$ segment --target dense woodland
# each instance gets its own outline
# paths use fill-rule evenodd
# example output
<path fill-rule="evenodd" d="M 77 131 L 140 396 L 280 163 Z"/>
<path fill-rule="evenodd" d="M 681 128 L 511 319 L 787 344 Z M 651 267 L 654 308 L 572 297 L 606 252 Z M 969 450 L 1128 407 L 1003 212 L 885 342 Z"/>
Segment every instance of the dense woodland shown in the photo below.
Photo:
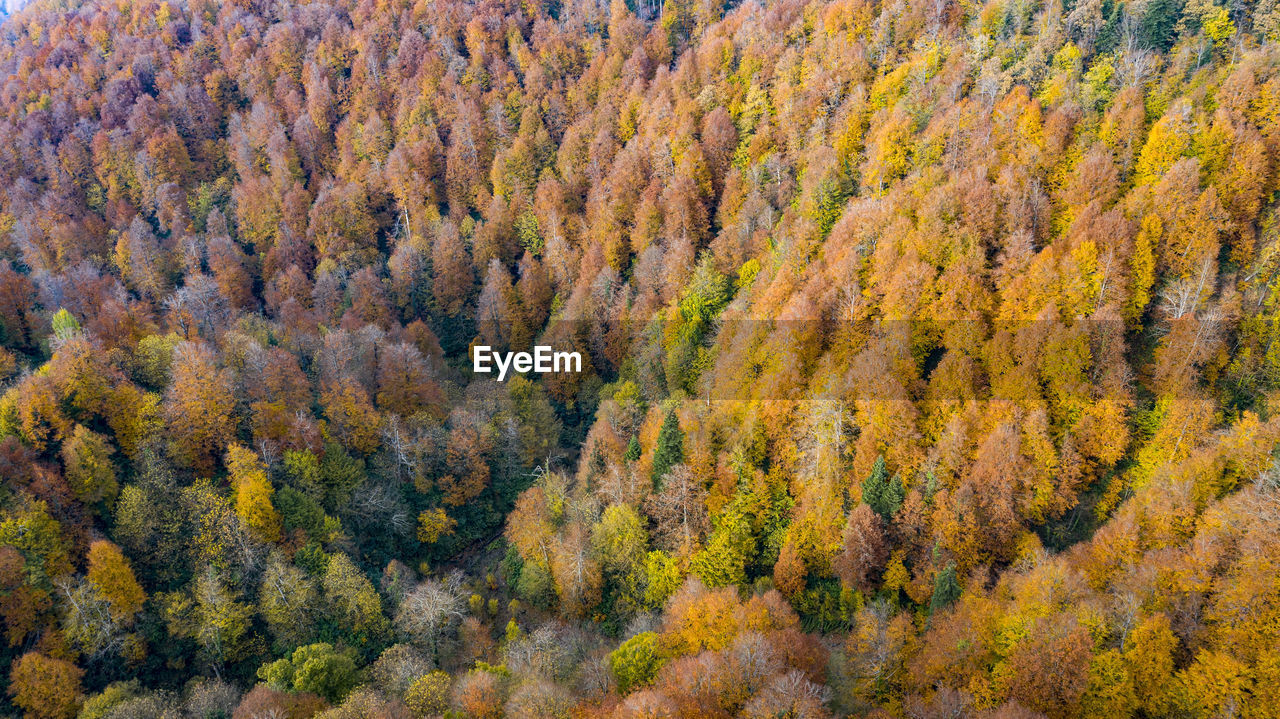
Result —
<path fill-rule="evenodd" d="M 649 718 L 1280 718 L 1280 214 L 1280 2 L 1269 0 L 766 0 L 519 0 L 40 0 L 0 25 L 0 672 L 0 715 L 38 719 Z M 470 372 L 469 345 L 525 350 L 536 342 L 583 352 L 583 373 L 495 379 Z"/>

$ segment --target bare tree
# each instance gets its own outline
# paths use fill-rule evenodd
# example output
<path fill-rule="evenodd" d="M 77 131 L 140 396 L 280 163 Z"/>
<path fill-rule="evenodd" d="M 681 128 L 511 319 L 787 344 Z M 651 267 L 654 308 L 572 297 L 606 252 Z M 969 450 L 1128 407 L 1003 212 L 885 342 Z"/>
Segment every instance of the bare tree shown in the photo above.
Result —
<path fill-rule="evenodd" d="M 707 492 L 686 465 L 679 464 L 672 467 L 665 476 L 662 490 L 651 495 L 645 501 L 646 512 L 655 520 L 657 526 L 655 532 L 660 543 L 673 550 L 683 546 L 695 546 L 708 527 L 706 504 Z"/>
<path fill-rule="evenodd" d="M 465 603 L 461 586 L 461 576 L 455 573 L 440 579 L 428 579 L 420 583 L 406 595 L 398 610 L 395 619 L 395 626 L 411 640 L 427 649 L 432 659 L 438 663 L 438 645 L 445 632 L 454 627 L 463 618 Z"/>
<path fill-rule="evenodd" d="M 74 581 L 64 577 L 55 582 L 65 601 L 64 629 L 67 637 L 87 654 L 91 662 L 119 652 L 124 647 L 125 631 L 111 615 L 109 602 L 87 581 Z"/>

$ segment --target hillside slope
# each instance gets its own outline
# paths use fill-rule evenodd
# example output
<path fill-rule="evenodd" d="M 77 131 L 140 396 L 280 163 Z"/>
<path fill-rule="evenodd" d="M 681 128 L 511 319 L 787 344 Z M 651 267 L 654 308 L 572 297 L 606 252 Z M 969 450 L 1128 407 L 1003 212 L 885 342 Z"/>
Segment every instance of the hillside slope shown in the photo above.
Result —
<path fill-rule="evenodd" d="M 59 12 L 39 2 L 6 21 L 0 56 L 0 467 L 0 606 L 7 713 L 32 717 L 1181 717 L 1280 717 L 1280 468 L 1275 467 L 1280 321 L 1280 5 L 1206 0 L 771 2 L 307 2 L 100 0 Z M 470 345 L 522 351 L 536 343 L 583 353 L 584 372 L 497 380 L 470 372 Z"/>

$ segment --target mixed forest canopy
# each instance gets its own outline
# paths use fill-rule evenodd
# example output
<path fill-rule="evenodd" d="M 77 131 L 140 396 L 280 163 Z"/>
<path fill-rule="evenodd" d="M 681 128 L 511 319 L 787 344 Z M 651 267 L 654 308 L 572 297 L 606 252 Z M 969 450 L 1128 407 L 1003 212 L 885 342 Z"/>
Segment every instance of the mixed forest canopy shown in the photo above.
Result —
<path fill-rule="evenodd" d="M 1275 0 L 658 0 L 87 0 L 37 0 L 0 26 L 0 715 L 37 719 L 652 718 L 1280 718 L 1280 215 L 1280 4 Z M 469 372 L 468 347 L 524 352 L 536 343 L 583 354 L 583 372 L 495 380 Z"/>

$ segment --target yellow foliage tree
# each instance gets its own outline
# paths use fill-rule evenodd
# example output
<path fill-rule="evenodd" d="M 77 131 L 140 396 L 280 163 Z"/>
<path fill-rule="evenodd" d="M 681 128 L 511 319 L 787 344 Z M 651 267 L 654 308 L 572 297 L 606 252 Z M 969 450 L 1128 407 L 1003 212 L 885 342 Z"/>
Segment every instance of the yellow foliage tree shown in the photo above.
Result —
<path fill-rule="evenodd" d="M 225 460 L 235 497 L 236 513 L 256 537 L 262 541 L 273 542 L 279 539 L 281 531 L 281 517 L 271 502 L 274 491 L 263 464 L 256 453 L 238 444 L 232 444 L 228 449 Z"/>
<path fill-rule="evenodd" d="M 124 625 L 130 625 L 137 613 L 141 610 L 146 599 L 146 593 L 138 582 L 128 560 L 117 546 L 105 540 L 97 540 L 92 543 L 89 549 L 87 579 L 110 605 L 111 614 Z"/>
<path fill-rule="evenodd" d="M 1179 643 L 1171 629 L 1168 617 L 1161 612 L 1147 617 L 1130 633 L 1124 655 L 1125 664 L 1132 679 L 1137 706 L 1151 716 L 1164 716 L 1170 705 L 1170 690 L 1173 677 L 1173 654 Z"/>

